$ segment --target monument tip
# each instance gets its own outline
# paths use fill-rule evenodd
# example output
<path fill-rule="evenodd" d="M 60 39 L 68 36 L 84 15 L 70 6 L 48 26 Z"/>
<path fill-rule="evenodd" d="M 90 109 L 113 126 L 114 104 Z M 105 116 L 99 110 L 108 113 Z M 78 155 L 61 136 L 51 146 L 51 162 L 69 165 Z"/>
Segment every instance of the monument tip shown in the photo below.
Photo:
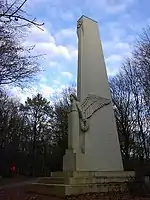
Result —
<path fill-rule="evenodd" d="M 96 23 L 99 23 L 95 20 L 94 20 L 91 18 L 84 15 L 82 15 L 78 20 L 78 21 L 84 18 L 86 18 Z"/>

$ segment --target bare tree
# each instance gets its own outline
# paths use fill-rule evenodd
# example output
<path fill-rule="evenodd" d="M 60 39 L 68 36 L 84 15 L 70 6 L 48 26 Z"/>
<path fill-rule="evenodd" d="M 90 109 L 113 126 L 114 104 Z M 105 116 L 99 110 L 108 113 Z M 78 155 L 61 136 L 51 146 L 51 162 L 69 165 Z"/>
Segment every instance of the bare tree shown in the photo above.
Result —
<path fill-rule="evenodd" d="M 132 97 L 134 104 L 134 115 L 135 121 L 134 119 L 135 128 L 137 135 L 138 143 L 140 148 L 140 152 L 138 152 L 141 158 L 148 158 L 149 156 L 147 145 L 148 128 L 147 111 L 147 105 L 145 104 L 144 91 L 139 79 L 139 76 L 137 76 L 137 67 L 136 69 L 137 64 L 134 59 L 127 59 L 123 66 L 125 77 L 130 87 L 130 89 Z"/>
<path fill-rule="evenodd" d="M 5 26 L 1 25 L 0 26 L 0 84 L 1 86 L 5 84 L 10 84 L 22 86 L 28 83 L 40 69 L 37 60 L 37 56 L 32 56 L 31 53 L 32 49 L 30 48 L 25 47 L 22 45 L 20 43 L 17 39 L 12 32 L 5 28 Z"/>
<path fill-rule="evenodd" d="M 0 22 L 7 23 L 14 22 L 14 20 L 16 25 L 16 22 L 21 21 L 21 26 L 25 26 L 30 25 L 32 24 L 41 29 L 41 25 L 42 27 L 44 23 L 38 23 L 36 19 L 37 18 L 30 19 L 26 12 L 23 9 L 23 7 L 27 1 L 28 0 L 9 0 L 11 1 L 5 0 L 0 0 Z M 22 23 L 25 22 L 25 24 Z"/>
<path fill-rule="evenodd" d="M 150 150 L 149 146 L 150 136 L 149 138 L 150 132 L 150 36 L 149 31 L 150 33 L 150 29 L 149 27 L 140 34 L 138 39 L 135 45 L 132 53 L 130 57 L 126 59 L 123 63 L 120 73 L 110 80 L 110 84 L 112 97 L 117 124 L 120 140 L 122 154 L 125 159 L 134 158 L 139 159 L 143 161 L 144 159 L 148 160 L 150 155 Z"/>
<path fill-rule="evenodd" d="M 41 70 L 37 61 L 39 57 L 39 55 L 35 56 L 34 57 L 32 53 L 33 47 L 31 47 L 23 46 L 22 43 L 23 33 L 26 33 L 27 31 L 26 27 L 30 27 L 30 25 L 34 25 L 40 29 L 43 24 L 44 23 L 41 24 L 37 22 L 36 23 L 36 19 L 29 19 L 27 14 L 23 9 L 23 7 L 27 1 L 28 0 L 0 0 L 0 86 L 5 85 L 11 84 L 16 85 L 23 86 L 27 85 L 30 81 L 34 79 L 36 74 Z"/>
<path fill-rule="evenodd" d="M 144 29 L 142 33 L 139 35 L 139 39 L 137 40 L 133 54 L 134 70 L 140 84 L 144 92 L 144 94 L 143 92 L 145 102 L 150 109 L 150 27 L 149 27 L 145 29 Z"/>
<path fill-rule="evenodd" d="M 133 133 L 134 125 L 133 120 L 134 122 L 133 115 L 133 105 L 130 87 L 124 75 L 123 70 L 121 73 L 110 79 L 110 86 L 112 98 L 114 109 L 116 120 L 119 136 L 122 154 L 125 161 L 128 160 L 131 156 L 131 150 L 133 153 L 134 143 L 134 137 Z"/>
<path fill-rule="evenodd" d="M 44 147 L 44 143 L 49 141 L 51 138 L 51 123 L 53 116 L 53 111 L 52 107 L 47 99 L 43 98 L 41 94 L 37 94 L 37 95 L 32 98 L 32 99 L 28 97 L 26 103 L 25 101 L 25 106 L 22 105 L 22 110 L 28 118 L 30 123 L 29 122 L 31 129 L 30 131 L 31 133 L 30 137 L 32 142 L 32 149 L 30 153 L 31 153 L 32 157 L 32 174 L 36 175 L 35 174 L 36 166 L 35 160 L 36 162 L 36 152 L 40 149 L 41 151 L 41 147 Z M 42 143 L 42 146 L 37 144 L 41 143 L 40 144 Z"/>

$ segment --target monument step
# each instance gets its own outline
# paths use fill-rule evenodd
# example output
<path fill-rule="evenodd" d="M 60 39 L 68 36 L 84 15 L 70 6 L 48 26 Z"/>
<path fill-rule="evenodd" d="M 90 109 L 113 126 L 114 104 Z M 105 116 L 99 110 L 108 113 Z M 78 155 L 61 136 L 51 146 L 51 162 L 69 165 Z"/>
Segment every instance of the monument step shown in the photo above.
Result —
<path fill-rule="evenodd" d="M 92 176 L 97 177 L 121 177 L 119 176 L 126 177 L 133 177 L 135 176 L 135 172 L 133 171 L 73 171 L 65 172 L 60 171 L 56 172 L 51 172 L 51 177 L 67 177 L 65 176 L 70 177 L 89 177 L 91 176 L 94 177 Z"/>
<path fill-rule="evenodd" d="M 122 174 L 122 176 L 118 174 L 118 176 L 94 176 L 92 177 L 90 173 L 90 176 L 86 177 L 85 178 L 82 174 L 82 176 L 70 177 L 66 176 L 62 177 L 56 177 L 58 176 L 54 177 L 55 176 L 47 177 L 42 177 L 38 179 L 38 183 L 49 184 L 72 184 L 70 185 L 79 184 L 94 184 L 105 183 L 103 184 L 108 183 L 121 183 L 129 181 L 130 176 L 123 176 Z"/>
<path fill-rule="evenodd" d="M 53 195 L 61 197 L 64 197 L 65 195 L 65 185 L 63 184 L 53 184 L 37 183 L 33 183 L 27 186 L 26 187 L 26 191 L 30 193 L 32 193 L 44 195 Z"/>
<path fill-rule="evenodd" d="M 64 181 L 64 177 L 41 177 L 43 178 L 39 178 L 38 183 L 52 184 L 63 184 L 65 180 Z"/>
<path fill-rule="evenodd" d="M 125 191 L 126 189 L 126 184 L 124 183 L 116 183 L 112 182 L 114 183 L 98 184 L 78 184 L 74 185 L 60 184 L 54 184 L 36 183 L 32 183 L 32 184 L 28 186 L 27 191 L 30 192 L 38 194 L 49 195 L 54 195 L 58 196 L 63 197 L 67 195 L 75 195 L 87 193 L 92 192 L 105 192 L 116 191 L 120 192 L 121 191 Z"/>
<path fill-rule="evenodd" d="M 93 193 L 91 192 L 96 193 L 94 192 L 99 193 L 103 193 L 113 191 L 119 192 L 123 192 L 127 190 L 127 187 L 125 183 L 119 184 L 121 183 L 107 183 L 105 184 L 88 184 L 72 185 L 67 185 L 65 190 L 65 194 L 68 195 L 73 195 L 71 194 L 75 195 L 87 193 Z"/>
<path fill-rule="evenodd" d="M 73 177 L 109 177 L 107 178 L 112 177 L 110 178 L 115 177 L 133 177 L 135 176 L 135 172 L 133 171 L 76 171 L 72 172 Z M 70 173 L 69 171 L 69 177 L 70 175 L 71 171 Z"/>
<path fill-rule="evenodd" d="M 101 184 L 105 183 L 103 184 L 108 183 L 123 183 L 129 181 L 129 177 L 123 177 L 119 176 L 117 177 L 91 177 L 93 178 L 89 177 L 70 177 L 69 180 L 69 184 L 92 184 L 90 183 L 94 184 L 103 183 Z"/>

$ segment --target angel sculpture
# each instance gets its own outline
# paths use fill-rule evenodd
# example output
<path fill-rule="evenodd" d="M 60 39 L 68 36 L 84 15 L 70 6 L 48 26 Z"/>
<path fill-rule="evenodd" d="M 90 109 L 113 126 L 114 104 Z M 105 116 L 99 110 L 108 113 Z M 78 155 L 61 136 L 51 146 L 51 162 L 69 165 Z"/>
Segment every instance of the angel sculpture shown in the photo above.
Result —
<path fill-rule="evenodd" d="M 88 131 L 90 127 L 89 126 L 89 121 L 88 121 L 90 117 L 92 117 L 93 114 L 101 108 L 111 103 L 112 102 L 108 99 L 94 95 L 90 94 L 86 97 L 82 104 L 79 102 L 75 94 L 71 94 L 70 96 L 71 106 L 72 120 L 72 124 L 75 130 L 72 131 L 75 131 L 77 134 L 77 130 L 81 130 L 82 133 L 84 133 Z M 77 127 L 77 125 L 78 123 L 75 123 L 79 121 L 79 127 Z M 83 145 L 80 146 L 82 146 L 81 149 L 83 149 Z M 81 143 L 83 144 L 84 142 L 82 141 Z"/>
<path fill-rule="evenodd" d="M 75 94 L 71 94 L 70 96 L 71 106 L 71 112 L 78 112 L 78 116 L 80 122 L 80 128 L 83 132 L 87 132 L 89 128 L 88 122 L 84 116 L 82 110 L 81 105 L 77 98 Z M 78 119 L 74 119 L 74 120 L 78 120 Z"/>

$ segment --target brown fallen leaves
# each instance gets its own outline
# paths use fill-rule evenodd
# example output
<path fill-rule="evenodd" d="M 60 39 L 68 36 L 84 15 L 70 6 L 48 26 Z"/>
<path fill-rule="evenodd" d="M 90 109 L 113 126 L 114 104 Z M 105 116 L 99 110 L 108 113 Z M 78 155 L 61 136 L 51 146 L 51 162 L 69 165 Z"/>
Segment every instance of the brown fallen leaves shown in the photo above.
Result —
<path fill-rule="evenodd" d="M 4 190 L 0 190 L 0 200 L 65 200 L 63 199 L 70 200 L 134 200 L 150 200 L 150 197 L 131 197 L 129 194 L 125 193 L 105 193 L 101 194 L 97 193 L 89 193 L 81 195 L 75 196 L 70 196 L 63 198 L 53 196 L 49 195 L 35 194 L 26 192 L 23 187 L 18 187 L 20 188 L 13 188 Z"/>
<path fill-rule="evenodd" d="M 68 200 L 150 200 L 150 197 L 133 197 L 131 196 L 127 193 L 109 192 L 111 193 L 102 193 L 104 194 L 100 193 L 102 194 L 96 193 L 89 193 L 81 195 L 75 196 L 69 196 L 65 198 Z"/>

